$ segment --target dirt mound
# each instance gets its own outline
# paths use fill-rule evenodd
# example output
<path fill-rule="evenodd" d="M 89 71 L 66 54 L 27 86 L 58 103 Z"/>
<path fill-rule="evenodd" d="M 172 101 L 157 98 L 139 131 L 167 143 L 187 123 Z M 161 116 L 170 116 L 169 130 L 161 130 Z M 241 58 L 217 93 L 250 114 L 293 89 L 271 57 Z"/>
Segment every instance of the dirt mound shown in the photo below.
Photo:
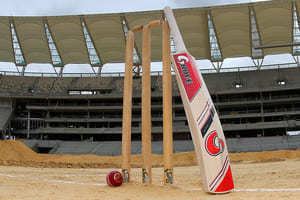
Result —
<path fill-rule="evenodd" d="M 29 160 L 36 159 L 38 156 L 38 154 L 33 151 L 21 142 L 19 141 L 0 141 L 0 159 L 3 160 Z"/>
<path fill-rule="evenodd" d="M 28 166 L 35 167 L 50 167 L 57 168 L 55 167 L 70 168 L 104 168 L 111 167 L 120 168 L 121 164 L 121 156 L 108 156 L 86 155 L 64 155 L 42 154 L 37 154 L 21 142 L 19 141 L 0 141 L 0 165 Z M 300 150 L 290 151 L 285 150 L 281 151 L 256 152 L 240 153 L 233 153 L 229 155 L 232 162 L 268 162 L 281 161 L 287 159 L 300 159 Z M 175 166 L 189 166 L 197 164 L 194 152 L 187 152 L 183 153 L 176 153 L 173 157 L 173 162 Z M 152 163 L 154 167 L 158 167 L 163 166 L 163 157 L 160 155 L 152 155 Z M 134 155 L 131 159 L 132 167 L 140 167 L 142 164 L 142 157 L 139 155 Z"/>
<path fill-rule="evenodd" d="M 281 150 L 279 151 L 274 151 L 254 152 L 234 153 L 230 154 L 230 157 L 233 162 L 269 162 L 280 161 L 288 159 L 300 159 L 300 150 Z"/>

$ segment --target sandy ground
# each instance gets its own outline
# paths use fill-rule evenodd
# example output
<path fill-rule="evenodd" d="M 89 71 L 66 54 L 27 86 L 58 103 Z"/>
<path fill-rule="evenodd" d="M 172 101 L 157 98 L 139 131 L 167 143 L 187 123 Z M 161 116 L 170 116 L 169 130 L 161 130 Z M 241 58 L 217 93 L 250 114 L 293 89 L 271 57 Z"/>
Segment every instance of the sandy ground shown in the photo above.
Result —
<path fill-rule="evenodd" d="M 300 200 L 300 160 L 287 160 L 286 161 L 259 163 L 238 163 L 232 165 L 237 191 L 230 194 L 220 195 L 212 195 L 204 193 L 201 189 L 199 168 L 195 166 L 187 167 L 177 167 L 174 169 L 175 177 L 175 184 L 172 186 L 164 186 L 161 184 L 162 172 L 162 168 L 154 168 L 153 175 L 154 181 L 153 185 L 143 185 L 141 182 L 140 169 L 134 169 L 132 174 L 133 182 L 114 189 L 105 185 L 105 176 L 112 169 L 82 169 L 48 168 L 17 167 L 9 166 L 0 166 L 0 200 L 33 200 L 68 199 L 77 200 L 82 199 L 129 200 L 138 200 L 142 199 L 147 200 L 154 199 L 158 200 L 209 199 L 226 199 L 230 200 L 245 199 L 253 199 L 257 200 L 262 199 L 266 200 L 271 199 L 279 199 Z M 262 191 L 252 191 L 258 189 Z"/>
<path fill-rule="evenodd" d="M 84 199 L 91 200 L 95 199 L 112 200 L 154 200 L 213 199 L 237 200 L 244 199 L 257 199 L 272 200 L 283 199 L 300 200 L 300 151 L 283 151 L 252 153 L 245 153 L 231 154 L 232 168 L 236 189 L 233 193 L 222 195 L 210 195 L 202 191 L 201 187 L 200 172 L 199 167 L 193 166 L 195 162 L 194 154 L 190 152 L 188 153 L 176 154 L 173 159 L 177 166 L 174 169 L 175 181 L 175 185 L 163 185 L 162 182 L 163 169 L 158 167 L 153 169 L 153 185 L 143 185 L 141 182 L 141 169 L 135 167 L 132 171 L 132 182 L 117 188 L 113 188 L 106 186 L 105 177 L 108 172 L 119 167 L 120 157 L 102 157 L 90 155 L 76 156 L 64 155 L 60 156 L 52 155 L 44 155 L 36 154 L 19 142 L 0 142 L 0 200 L 50 200 L 54 199 L 75 200 Z M 154 156 L 154 162 L 157 167 L 161 165 L 161 156 Z M 133 161 L 135 166 L 140 166 L 140 156 L 134 156 Z"/>

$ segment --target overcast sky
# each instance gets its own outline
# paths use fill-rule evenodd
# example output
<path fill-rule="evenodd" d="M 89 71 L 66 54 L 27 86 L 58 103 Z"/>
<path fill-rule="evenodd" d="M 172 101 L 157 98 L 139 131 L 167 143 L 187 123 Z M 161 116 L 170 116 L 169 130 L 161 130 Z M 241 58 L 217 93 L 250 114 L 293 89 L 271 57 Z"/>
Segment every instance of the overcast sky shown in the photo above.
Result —
<path fill-rule="evenodd" d="M 1 9 L 0 11 L 0 15 L 5 16 L 33 16 L 37 15 L 41 16 L 50 15 L 62 15 L 83 14 L 102 13 L 125 12 L 129 12 L 161 9 L 165 6 L 171 6 L 172 8 L 193 7 L 205 7 L 215 5 L 222 5 L 227 4 L 240 3 L 255 2 L 255 0 L 0 0 Z"/>
<path fill-rule="evenodd" d="M 202 7 L 230 4 L 255 2 L 264 0 L 0 0 L 1 9 L 0 10 L 0 16 L 40 16 L 63 15 L 93 14 L 98 13 L 109 13 L 128 12 L 152 10 L 156 10 L 161 9 L 165 6 L 170 6 L 174 8 Z M 244 58 L 242 59 L 226 59 L 223 65 L 223 68 L 239 66 L 246 66 L 253 65 L 251 58 Z M 64 72 L 93 72 L 89 65 L 67 65 L 64 70 Z M 284 62 L 293 62 L 292 58 L 289 54 L 285 56 L 275 56 L 269 57 L 267 56 L 264 62 L 266 64 Z M 31 64 L 27 66 L 26 71 L 33 71 L 54 72 L 53 68 L 48 64 L 41 65 L 39 64 Z M 107 64 L 104 71 L 109 71 L 112 69 L 123 71 L 124 64 Z M 16 70 L 15 64 L 0 63 L 0 70 Z M 212 68 L 211 63 L 206 60 L 202 61 L 199 61 L 201 68 Z M 160 70 L 161 66 L 161 63 L 153 63 L 153 70 Z"/>

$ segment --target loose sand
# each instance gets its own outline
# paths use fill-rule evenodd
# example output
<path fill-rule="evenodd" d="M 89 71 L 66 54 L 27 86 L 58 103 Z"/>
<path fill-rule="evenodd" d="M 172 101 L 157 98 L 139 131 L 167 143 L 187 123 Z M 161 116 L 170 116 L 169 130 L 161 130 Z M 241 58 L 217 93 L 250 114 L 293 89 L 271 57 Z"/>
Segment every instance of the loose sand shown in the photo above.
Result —
<path fill-rule="evenodd" d="M 0 165 L 11 166 L 41 167 L 54 168 L 107 168 L 111 167 L 120 168 L 121 162 L 121 156 L 107 156 L 85 155 L 64 155 L 42 154 L 37 154 L 19 141 L 0 141 Z M 248 162 L 253 163 L 258 162 L 262 162 L 283 161 L 287 159 L 300 159 L 300 151 L 292 151 L 282 150 L 284 151 L 262 152 L 240 153 L 234 153 L 230 154 L 231 162 Z M 196 165 L 196 161 L 194 152 L 186 152 L 184 153 L 176 153 L 173 157 L 173 163 L 177 166 L 187 166 Z M 153 167 L 160 167 L 163 163 L 161 155 L 153 155 L 152 161 Z M 141 167 L 142 160 L 140 155 L 134 155 L 132 158 L 132 167 Z"/>
<path fill-rule="evenodd" d="M 37 154 L 29 149 L 18 141 L 0 141 L 0 200 L 19 200 L 68 199 L 77 200 L 81 199 L 128 200 L 158 200 L 213 199 L 226 199 L 230 200 L 245 199 L 262 199 L 266 200 L 285 199 L 300 200 L 300 151 L 282 151 L 251 153 L 237 153 L 229 155 L 232 161 L 232 169 L 237 191 L 230 194 L 222 195 L 210 195 L 205 193 L 201 190 L 200 169 L 196 166 L 193 152 L 176 154 L 173 160 L 177 167 L 174 168 L 175 182 L 174 186 L 163 186 L 161 182 L 163 170 L 159 167 L 153 169 L 153 185 L 149 186 L 141 184 L 141 171 L 138 167 L 132 170 L 132 183 L 116 188 L 111 188 L 105 185 L 105 177 L 108 172 L 114 168 L 119 168 L 120 164 L 120 157 L 102 157 L 91 155 L 74 156 L 66 155 L 43 155 Z M 141 162 L 140 156 L 134 156 L 133 159 L 134 166 L 140 166 Z M 154 166 L 161 166 L 161 156 L 154 156 Z"/>

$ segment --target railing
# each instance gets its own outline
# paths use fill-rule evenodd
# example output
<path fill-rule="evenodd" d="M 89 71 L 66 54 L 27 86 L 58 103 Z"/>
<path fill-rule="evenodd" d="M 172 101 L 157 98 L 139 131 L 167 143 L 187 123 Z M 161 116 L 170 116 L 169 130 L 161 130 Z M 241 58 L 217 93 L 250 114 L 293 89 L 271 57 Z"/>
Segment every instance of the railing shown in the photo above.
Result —
<path fill-rule="evenodd" d="M 94 73 L 64 73 L 63 72 L 62 77 L 122 77 L 124 76 L 124 72 L 104 72 L 100 74 Z M 60 76 L 56 73 L 52 73 L 36 72 L 27 72 L 7 71 L 0 71 L 0 75 L 7 76 L 28 76 L 49 77 L 58 77 Z M 214 73 L 218 73 L 223 72 L 221 73 L 229 72 L 250 71 L 258 70 L 259 69 L 255 66 L 247 66 L 243 67 L 237 67 L 225 68 L 221 68 L 219 72 L 218 72 L 214 69 L 201 69 L 201 73 L 205 74 Z M 265 65 L 261 66 L 260 70 L 275 69 L 292 68 L 296 67 L 300 67 L 300 64 L 294 63 L 284 63 L 286 64 L 269 65 Z M 162 71 L 152 71 L 151 74 L 153 76 L 160 76 L 162 75 Z M 173 70 L 171 74 L 175 74 Z M 142 72 L 139 73 L 142 74 Z"/>

